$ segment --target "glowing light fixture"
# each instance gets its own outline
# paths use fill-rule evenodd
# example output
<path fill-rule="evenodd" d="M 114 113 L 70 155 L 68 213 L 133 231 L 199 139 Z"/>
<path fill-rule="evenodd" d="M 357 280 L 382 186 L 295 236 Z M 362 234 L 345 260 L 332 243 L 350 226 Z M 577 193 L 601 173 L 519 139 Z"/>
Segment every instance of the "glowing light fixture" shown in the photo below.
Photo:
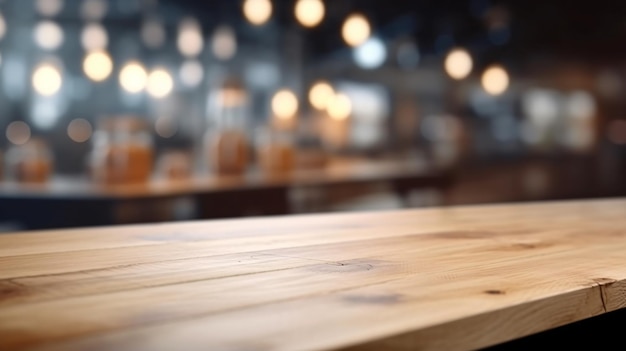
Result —
<path fill-rule="evenodd" d="M 280 119 L 288 119 L 293 118 L 297 111 L 299 105 L 298 100 L 295 94 L 291 91 L 286 89 L 282 89 L 275 93 L 273 97 L 271 102 L 272 110 L 275 116 Z"/>
<path fill-rule="evenodd" d="M 87 54 L 83 61 L 83 70 L 87 77 L 93 81 L 98 82 L 106 80 L 110 75 L 112 71 L 113 67 L 113 63 L 111 58 L 109 54 L 105 51 L 95 51 Z"/>
<path fill-rule="evenodd" d="M 91 23 L 84 27 L 81 33 L 81 43 L 83 47 L 86 51 L 100 50 L 106 48 L 108 43 L 108 36 L 105 28 L 101 24 L 97 23 Z"/>
<path fill-rule="evenodd" d="M 177 42 L 177 46 L 181 54 L 187 57 L 195 57 L 199 55 L 203 48 L 204 44 L 200 26 L 195 19 L 190 19 L 190 18 L 182 21 L 179 27 Z"/>
<path fill-rule="evenodd" d="M 483 87 L 486 92 L 491 95 L 500 95 L 506 91 L 508 87 L 509 83 L 509 77 L 507 71 L 501 66 L 495 65 L 486 69 L 482 76 L 481 81 Z"/>
<path fill-rule="evenodd" d="M 62 28 L 55 22 L 46 20 L 38 23 L 34 29 L 33 36 L 34 34 L 34 40 L 37 45 L 38 46 L 43 49 L 52 51 L 58 49 L 62 45 L 64 38 L 64 34 Z"/>
<path fill-rule="evenodd" d="M 122 88 L 128 92 L 133 94 L 138 93 L 145 89 L 147 82 L 147 74 L 145 69 L 140 63 L 135 61 L 131 61 L 124 66 L 120 72 L 119 77 L 119 81 Z"/>
<path fill-rule="evenodd" d="M 347 95 L 341 93 L 337 93 L 329 103 L 327 110 L 328 114 L 332 119 L 339 120 L 343 120 L 347 119 L 350 115 L 352 111 L 352 103 L 350 99 Z"/>
<path fill-rule="evenodd" d="M 322 81 L 318 81 L 310 88 L 308 96 L 310 104 L 315 108 L 319 110 L 323 110 L 327 108 L 329 101 L 333 98 L 335 93 L 333 88 L 328 82 Z"/>
<path fill-rule="evenodd" d="M 32 78 L 32 84 L 35 91 L 39 94 L 43 96 L 50 96 L 54 95 L 60 91 L 62 84 L 62 77 L 60 72 L 58 68 L 51 64 L 45 63 L 36 67 L 33 73 Z"/>
<path fill-rule="evenodd" d="M 213 35 L 212 40 L 212 50 L 216 58 L 220 59 L 225 61 L 231 59 L 235 55 L 237 48 L 237 43 L 234 31 L 230 27 L 226 26 L 221 26 L 216 29 Z"/>
<path fill-rule="evenodd" d="M 295 16 L 299 23 L 305 27 L 314 27 L 320 24 L 324 17 L 325 13 L 325 8 L 324 3 L 320 0 L 298 0 L 295 6 L 294 12 Z"/>
<path fill-rule="evenodd" d="M 445 60 L 444 65 L 446 71 L 449 76 L 454 79 L 459 80 L 466 78 L 471 72 L 473 66 L 473 62 L 471 56 L 466 50 L 462 49 L 454 49 L 449 52 Z"/>
<path fill-rule="evenodd" d="M 366 17 L 360 14 L 351 14 L 344 22 L 342 28 L 342 36 L 345 42 L 349 45 L 354 47 L 359 45 L 363 43 L 370 37 L 371 33 L 371 27 Z"/>
<path fill-rule="evenodd" d="M 199 85 L 202 81 L 204 76 L 204 69 L 202 65 L 199 61 L 195 60 L 186 60 L 182 65 L 179 72 L 180 77 L 181 81 L 185 86 L 190 87 L 195 87 Z"/>
<path fill-rule="evenodd" d="M 158 68 L 149 73 L 147 87 L 147 92 L 153 97 L 158 98 L 162 98 L 170 94 L 174 86 L 172 77 L 170 73 L 166 70 L 162 68 Z"/>
<path fill-rule="evenodd" d="M 353 52 L 353 58 L 358 66 L 365 69 L 372 69 L 380 67 L 385 61 L 387 57 L 387 50 L 385 45 L 381 39 L 372 37 L 364 43 L 355 48 Z"/>
<path fill-rule="evenodd" d="M 273 8 L 272 4 L 270 0 L 246 0 L 243 4 L 243 13 L 246 19 L 253 25 L 258 26 L 265 24 L 270 18 L 272 14 Z"/>

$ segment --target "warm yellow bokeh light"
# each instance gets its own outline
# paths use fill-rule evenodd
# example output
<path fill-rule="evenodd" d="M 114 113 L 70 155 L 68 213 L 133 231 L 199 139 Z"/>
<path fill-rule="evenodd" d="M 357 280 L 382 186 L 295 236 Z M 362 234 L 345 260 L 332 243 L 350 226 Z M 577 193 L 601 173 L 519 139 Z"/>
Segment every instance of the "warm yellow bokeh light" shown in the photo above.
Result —
<path fill-rule="evenodd" d="M 499 95 L 505 92 L 508 87 L 509 83 L 509 78 L 508 74 L 504 68 L 496 65 L 497 66 L 492 66 L 486 69 L 482 76 L 481 81 L 483 87 L 486 92 L 491 95 Z"/>
<path fill-rule="evenodd" d="M 466 50 L 462 49 L 455 49 L 450 51 L 445 60 L 444 66 L 447 73 L 451 78 L 459 80 L 466 78 L 471 72 L 473 66 L 473 62 L 471 56 Z"/>
<path fill-rule="evenodd" d="M 174 83 L 172 77 L 170 73 L 164 69 L 155 69 L 150 73 L 148 77 L 147 92 L 152 96 L 156 98 L 162 98 L 170 94 L 173 89 Z"/>
<path fill-rule="evenodd" d="M 93 81 L 99 82 L 104 80 L 108 78 L 112 71 L 113 67 L 113 63 L 111 58 L 109 54 L 104 51 L 94 51 L 96 52 L 91 52 L 86 55 L 83 61 L 83 70 L 86 76 Z"/>
<path fill-rule="evenodd" d="M 67 131 L 68 137 L 75 142 L 80 143 L 85 142 L 91 138 L 93 131 L 92 126 L 90 122 L 82 118 L 78 118 L 71 121 L 68 126 Z"/>
<path fill-rule="evenodd" d="M 352 103 L 350 99 L 346 94 L 338 93 L 332 98 L 328 104 L 327 111 L 330 117 L 336 120 L 343 120 L 349 117 L 352 111 Z"/>
<path fill-rule="evenodd" d="M 19 121 L 14 121 L 7 126 L 6 132 L 6 136 L 9 142 L 15 145 L 22 145 L 26 143 L 30 140 L 31 136 L 31 130 L 29 126 L 25 122 Z"/>
<path fill-rule="evenodd" d="M 35 91 L 39 94 L 45 96 L 51 96 L 59 92 L 61 88 L 62 84 L 62 77 L 60 72 L 58 68 L 50 64 L 40 64 L 34 71 L 32 77 L 32 84 Z"/>
<path fill-rule="evenodd" d="M 145 69 L 139 62 L 131 61 L 124 66 L 120 72 L 119 77 L 119 82 L 123 89 L 130 93 L 138 93 L 145 89 L 147 82 L 147 74 Z"/>
<path fill-rule="evenodd" d="M 352 14 L 347 18 L 343 24 L 342 29 L 342 36 L 345 42 L 349 45 L 354 47 L 359 45 L 363 43 L 370 37 L 371 33 L 371 27 L 367 19 L 364 15 L 358 14 Z"/>
<path fill-rule="evenodd" d="M 318 81 L 310 88 L 308 96 L 310 104 L 315 108 L 319 110 L 323 110 L 326 109 L 329 102 L 334 96 L 335 93 L 333 88 L 328 82 L 322 81 Z"/>
<path fill-rule="evenodd" d="M 320 0 L 298 0 L 295 6 L 295 11 L 294 9 L 295 16 L 299 23 L 305 27 L 314 27 L 318 25 L 323 20 L 325 13 L 325 8 L 324 3 Z"/>
<path fill-rule="evenodd" d="M 281 119 L 289 119 L 294 117 L 298 109 L 298 100 L 296 96 L 291 90 L 284 89 L 277 92 L 272 99 L 271 106 L 272 104 L 272 110 L 275 116 Z"/>
<path fill-rule="evenodd" d="M 243 13 L 246 19 L 252 24 L 258 26 L 265 24 L 268 21 L 272 14 L 273 8 L 272 4 L 270 0 L 246 0 L 243 5 Z"/>

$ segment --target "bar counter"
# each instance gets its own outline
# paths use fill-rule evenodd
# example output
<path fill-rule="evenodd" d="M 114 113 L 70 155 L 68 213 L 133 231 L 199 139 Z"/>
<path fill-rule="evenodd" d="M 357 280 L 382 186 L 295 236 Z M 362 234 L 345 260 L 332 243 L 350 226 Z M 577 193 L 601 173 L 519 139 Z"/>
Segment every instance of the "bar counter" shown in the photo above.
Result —
<path fill-rule="evenodd" d="M 32 232 L 0 235 L 0 350 L 236 350 L 473 350 L 511 341 L 620 309 L 626 305 L 626 199 L 600 199 L 595 200 L 513 204 L 481 205 L 423 209 L 203 221 Z"/>

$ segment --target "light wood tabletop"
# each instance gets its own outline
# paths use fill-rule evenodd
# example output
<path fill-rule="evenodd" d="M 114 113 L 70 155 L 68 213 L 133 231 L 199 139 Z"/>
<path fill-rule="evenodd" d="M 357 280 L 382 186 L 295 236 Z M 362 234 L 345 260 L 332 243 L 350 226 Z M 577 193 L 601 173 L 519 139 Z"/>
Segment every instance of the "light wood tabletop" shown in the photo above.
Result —
<path fill-rule="evenodd" d="M 596 200 L 457 207 L 189 222 L 19 233 L 0 235 L 0 350 L 329 350 L 349 348 L 366 349 L 470 350 L 501 343 L 622 308 L 626 305 L 626 199 Z"/>

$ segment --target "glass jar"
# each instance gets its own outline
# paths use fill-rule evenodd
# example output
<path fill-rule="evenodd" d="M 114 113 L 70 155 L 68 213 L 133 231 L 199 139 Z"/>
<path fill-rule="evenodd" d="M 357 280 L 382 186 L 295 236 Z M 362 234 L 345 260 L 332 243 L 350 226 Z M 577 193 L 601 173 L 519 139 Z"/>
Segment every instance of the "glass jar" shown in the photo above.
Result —
<path fill-rule="evenodd" d="M 53 165 L 53 161 L 52 154 L 46 142 L 40 139 L 32 139 L 24 144 L 11 147 L 7 152 L 6 157 L 6 165 L 7 179 L 24 183 L 45 183 L 49 178 L 52 173 Z"/>
<path fill-rule="evenodd" d="M 248 112 L 247 94 L 243 86 L 238 80 L 228 79 L 211 97 L 211 110 L 212 124 L 205 134 L 204 142 L 205 148 L 208 152 L 209 164 L 212 171 L 219 175 L 240 175 L 246 172 L 249 164 L 249 151 L 250 145 L 247 133 Z"/>
<path fill-rule="evenodd" d="M 133 116 L 120 116 L 107 118 L 101 121 L 93 137 L 93 147 L 89 161 L 89 172 L 94 181 L 105 184 L 127 184 L 147 182 L 151 177 L 153 166 L 153 146 L 152 137 L 146 123 L 140 118 Z"/>
<path fill-rule="evenodd" d="M 295 168 L 296 152 L 292 133 L 278 131 L 268 128 L 261 128 L 257 131 L 256 140 L 256 155 L 260 169 L 267 175 L 276 175 L 289 173 Z"/>

